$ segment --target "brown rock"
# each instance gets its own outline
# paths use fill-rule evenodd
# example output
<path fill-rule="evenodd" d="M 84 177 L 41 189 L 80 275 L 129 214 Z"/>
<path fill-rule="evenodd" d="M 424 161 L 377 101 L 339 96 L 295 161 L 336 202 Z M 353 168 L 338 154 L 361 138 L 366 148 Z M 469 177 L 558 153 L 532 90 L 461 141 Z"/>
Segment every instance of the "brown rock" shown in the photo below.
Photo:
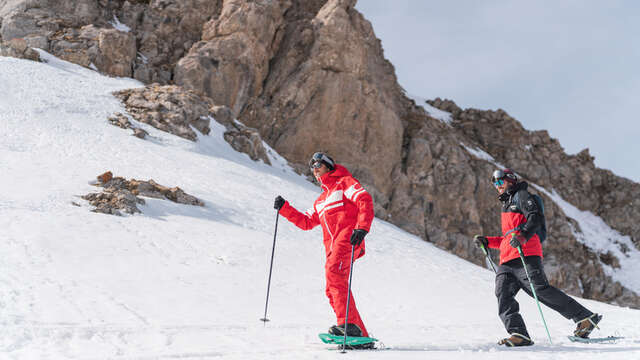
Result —
<path fill-rule="evenodd" d="M 27 45 L 27 43 L 24 39 L 20 38 L 16 38 L 6 42 L 0 41 L 0 56 L 11 57 L 41 62 L 39 54 L 37 52 Z"/>
<path fill-rule="evenodd" d="M 96 57 L 95 64 L 100 71 L 111 75 L 123 77 L 128 77 L 132 76 L 132 68 L 136 55 L 136 47 L 135 38 L 132 34 L 119 31 L 112 29 L 103 29 L 99 31 L 98 42 L 99 56 Z"/>
<path fill-rule="evenodd" d="M 113 175 L 111 171 L 108 171 L 104 173 L 98 176 L 97 175 L 97 179 L 101 184 L 105 184 L 110 181 L 113 177 Z"/>
<path fill-rule="evenodd" d="M 104 189 L 102 193 L 93 193 L 81 197 L 95 207 L 94 212 L 116 215 L 121 215 L 121 211 L 131 214 L 142 212 L 137 208 L 137 204 L 143 204 L 146 202 L 137 196 L 143 196 L 162 199 L 166 199 L 183 204 L 199 206 L 204 206 L 204 202 L 193 196 L 186 193 L 178 187 L 169 188 L 161 185 L 152 180 L 146 181 L 134 180 L 136 179 L 127 180 L 121 177 L 113 177 L 111 172 L 110 171 L 98 176 L 99 183 Z"/>
<path fill-rule="evenodd" d="M 114 93 L 124 104 L 129 114 L 136 120 L 153 126 L 159 129 L 190 140 L 195 141 L 198 137 L 191 127 L 206 135 L 210 132 L 210 118 L 212 114 L 210 109 L 213 105 L 212 101 L 176 86 L 160 86 L 156 84 L 142 88 L 124 90 Z"/>

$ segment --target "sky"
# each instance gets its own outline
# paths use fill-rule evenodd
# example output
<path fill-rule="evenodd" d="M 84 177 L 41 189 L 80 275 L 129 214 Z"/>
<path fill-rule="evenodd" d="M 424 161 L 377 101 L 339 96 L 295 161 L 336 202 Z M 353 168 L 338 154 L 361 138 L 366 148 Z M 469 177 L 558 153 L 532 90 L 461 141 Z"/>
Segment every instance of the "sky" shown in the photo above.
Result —
<path fill-rule="evenodd" d="M 376 35 L 381 39 L 386 58 L 394 64 L 399 81 L 408 93 L 430 99 L 438 97 L 451 99 L 462 108 L 503 109 L 518 120 L 529 130 L 548 130 L 551 136 L 559 140 L 567 153 L 574 154 L 587 147 L 595 160 L 596 166 L 610 170 L 619 175 L 640 183 L 640 163 L 636 158 L 640 152 L 640 117 L 636 109 L 640 103 L 640 23 L 637 19 L 640 12 L 640 2 L 630 1 L 476 1 L 360 0 L 355 7 L 373 24 Z"/>

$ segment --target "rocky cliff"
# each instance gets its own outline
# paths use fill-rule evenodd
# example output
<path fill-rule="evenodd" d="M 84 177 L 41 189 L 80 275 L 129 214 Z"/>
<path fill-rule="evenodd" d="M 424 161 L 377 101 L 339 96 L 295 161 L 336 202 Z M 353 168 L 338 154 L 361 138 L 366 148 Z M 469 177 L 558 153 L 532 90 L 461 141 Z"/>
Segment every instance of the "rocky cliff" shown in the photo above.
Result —
<path fill-rule="evenodd" d="M 40 47 L 64 59 L 117 76 L 131 76 L 148 84 L 175 85 L 209 100 L 212 106 L 225 106 L 230 116 L 259 131 L 261 136 L 304 174 L 309 154 L 324 149 L 349 168 L 375 196 L 377 215 L 469 261 L 482 264 L 482 255 L 469 244 L 473 234 L 499 234 L 499 205 L 488 178 L 499 162 L 516 170 L 524 179 L 556 193 L 577 208 L 600 216 L 608 226 L 631 238 L 635 245 L 614 244 L 624 253 L 637 250 L 640 240 L 640 185 L 595 167 L 587 150 L 575 155 L 567 155 L 557 141 L 543 131 L 529 132 L 503 111 L 462 110 L 450 101 L 435 99 L 429 105 L 452 114 L 449 122 L 431 117 L 424 107 L 408 98 L 398 83 L 392 65 L 384 58 L 382 46 L 369 22 L 354 8 L 355 0 L 201 0 L 94 1 L 0 0 L 0 33 L 2 44 L 21 39 L 29 46 Z M 611 279 L 605 272 L 620 262 L 612 252 L 602 253 L 587 246 L 578 238 L 580 225 L 544 194 L 550 239 L 545 243 L 546 265 L 551 282 L 576 295 L 640 308 L 640 296 Z M 477 156 L 476 149 L 490 155 L 493 160 Z M 145 103 L 154 99 L 141 93 Z"/>

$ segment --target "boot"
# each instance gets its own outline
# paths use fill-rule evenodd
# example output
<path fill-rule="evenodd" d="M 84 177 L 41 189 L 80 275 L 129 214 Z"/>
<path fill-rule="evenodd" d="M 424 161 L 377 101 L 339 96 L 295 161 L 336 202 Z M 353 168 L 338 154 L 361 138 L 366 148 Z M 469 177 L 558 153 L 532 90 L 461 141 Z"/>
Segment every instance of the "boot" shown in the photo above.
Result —
<path fill-rule="evenodd" d="M 361 329 L 355 324 L 349 323 L 347 325 L 347 336 L 354 337 L 362 337 L 362 333 Z M 340 325 L 335 325 L 330 328 L 328 332 L 333 335 L 340 336 L 344 336 L 344 328 L 345 328 L 344 324 Z"/>
<path fill-rule="evenodd" d="M 498 342 L 499 345 L 504 345 L 508 347 L 512 347 L 527 346 L 533 345 L 534 343 L 530 338 L 524 335 L 517 333 L 513 333 L 512 332 L 511 337 L 503 339 Z"/>
<path fill-rule="evenodd" d="M 591 332 L 596 328 L 598 328 L 597 324 L 601 321 L 602 315 L 595 313 L 590 316 L 578 322 L 577 321 L 577 326 L 575 332 L 574 330 L 574 335 L 578 337 L 584 338 L 588 338 Z"/>

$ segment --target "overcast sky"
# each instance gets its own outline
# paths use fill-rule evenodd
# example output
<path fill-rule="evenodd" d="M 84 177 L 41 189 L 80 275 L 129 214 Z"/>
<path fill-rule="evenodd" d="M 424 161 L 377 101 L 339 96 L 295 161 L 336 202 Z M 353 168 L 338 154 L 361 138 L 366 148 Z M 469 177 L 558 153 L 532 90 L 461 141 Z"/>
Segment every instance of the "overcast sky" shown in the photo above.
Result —
<path fill-rule="evenodd" d="M 640 1 L 590 0 L 531 1 L 455 0 L 450 1 L 400 0 L 359 0 L 356 6 L 373 25 L 377 37 L 381 39 L 386 58 L 394 64 L 400 84 L 411 94 L 431 99 L 437 97 L 452 99 L 462 108 L 495 109 L 502 108 L 530 130 L 546 129 L 572 155 L 587 147 L 599 166 L 640 183 Z"/>

